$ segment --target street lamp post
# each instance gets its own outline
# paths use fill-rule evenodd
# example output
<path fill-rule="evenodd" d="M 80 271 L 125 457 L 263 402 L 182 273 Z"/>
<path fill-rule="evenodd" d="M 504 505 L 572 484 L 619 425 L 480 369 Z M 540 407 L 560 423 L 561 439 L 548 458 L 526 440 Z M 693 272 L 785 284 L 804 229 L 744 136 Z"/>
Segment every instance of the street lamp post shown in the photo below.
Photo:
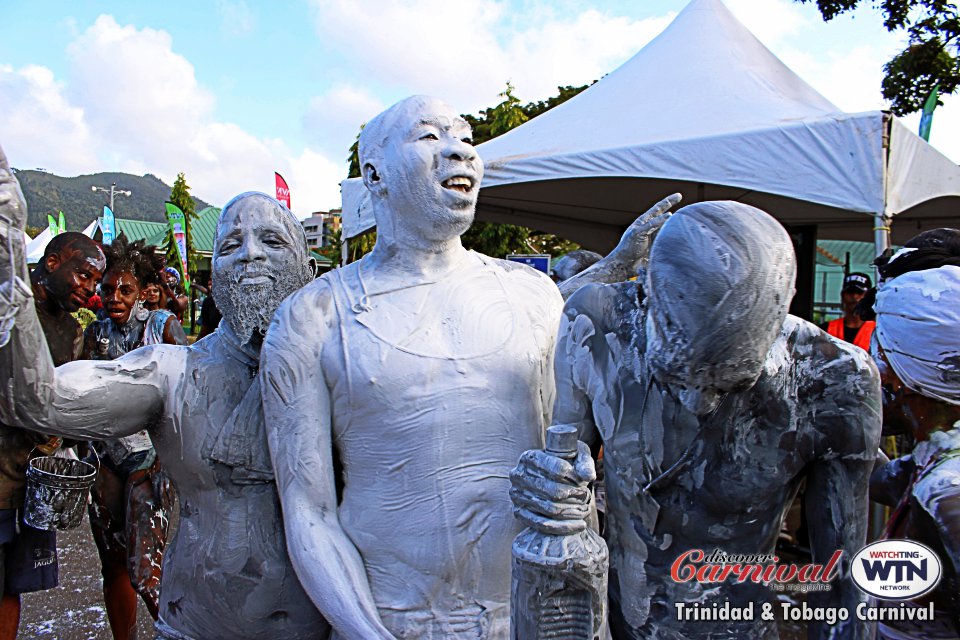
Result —
<path fill-rule="evenodd" d="M 116 184 L 115 182 L 111 184 L 109 189 L 102 187 L 94 186 L 90 187 L 93 192 L 109 192 L 110 196 L 110 210 L 114 212 L 114 201 L 115 195 L 131 196 L 132 192 L 128 190 L 116 189 Z"/>

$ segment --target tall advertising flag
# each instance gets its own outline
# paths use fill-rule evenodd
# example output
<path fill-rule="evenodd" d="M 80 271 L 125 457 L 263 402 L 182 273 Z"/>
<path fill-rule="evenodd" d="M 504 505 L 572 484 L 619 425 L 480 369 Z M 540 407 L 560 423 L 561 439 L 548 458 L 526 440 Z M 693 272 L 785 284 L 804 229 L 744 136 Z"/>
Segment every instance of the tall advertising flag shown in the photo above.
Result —
<path fill-rule="evenodd" d="M 57 221 L 52 215 L 48 214 L 48 229 L 51 237 L 58 235 L 59 231 L 59 227 Z"/>
<path fill-rule="evenodd" d="M 110 245 L 116 236 L 115 227 L 115 221 L 114 214 L 108 206 L 104 206 L 101 227 L 103 232 L 102 243 L 104 245 Z"/>
<path fill-rule="evenodd" d="M 175 204 L 171 202 L 165 203 L 168 222 L 181 263 L 184 287 L 189 295 L 190 287 L 187 263 L 187 248 L 185 224 L 185 216 L 181 209 Z"/>
<path fill-rule="evenodd" d="M 62 233 L 65 232 L 65 217 L 63 212 L 59 210 L 58 223 L 58 233 Z"/>
<path fill-rule="evenodd" d="M 276 199 L 285 205 L 289 210 L 291 207 L 290 190 L 285 180 L 279 173 L 275 172 L 276 195 Z"/>
<path fill-rule="evenodd" d="M 939 85 L 938 83 L 932 90 L 924 104 L 920 121 L 918 135 L 928 142 L 931 130 L 933 113 L 938 103 Z"/>

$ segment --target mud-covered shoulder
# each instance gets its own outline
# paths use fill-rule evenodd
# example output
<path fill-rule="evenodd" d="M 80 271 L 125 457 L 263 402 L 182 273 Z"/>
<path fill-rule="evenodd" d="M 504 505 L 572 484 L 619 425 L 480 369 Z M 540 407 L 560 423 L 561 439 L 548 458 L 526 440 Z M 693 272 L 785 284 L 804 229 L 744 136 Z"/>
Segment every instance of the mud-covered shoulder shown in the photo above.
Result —
<path fill-rule="evenodd" d="M 547 276 L 541 272 L 523 264 L 510 261 L 482 256 L 482 260 L 494 268 L 499 269 L 509 289 L 519 298 L 532 303 L 529 308 L 547 317 L 559 319 L 560 314 L 563 307 L 563 300 L 555 283 Z"/>
<path fill-rule="evenodd" d="M 815 325 L 793 316 L 788 316 L 783 326 L 800 383 L 797 389 L 799 402 L 823 437 L 828 449 L 839 452 L 854 454 L 869 451 L 873 456 L 879 441 L 882 411 L 879 374 L 876 366 L 869 354 L 860 348 L 831 336 Z"/>
<path fill-rule="evenodd" d="M 267 334 L 267 342 L 272 334 L 282 331 L 286 333 L 299 331 L 314 336 L 333 325 L 336 321 L 330 277 L 329 272 L 311 282 L 285 299 L 276 312 Z"/>
<path fill-rule="evenodd" d="M 582 286 L 568 298 L 564 307 L 564 314 L 569 321 L 581 315 L 588 316 L 600 332 L 605 333 L 615 332 L 619 335 L 627 335 L 643 330 L 643 326 L 638 326 L 637 319 L 642 309 L 642 290 L 637 282 L 624 282 L 612 284 L 599 284 L 593 283 Z"/>

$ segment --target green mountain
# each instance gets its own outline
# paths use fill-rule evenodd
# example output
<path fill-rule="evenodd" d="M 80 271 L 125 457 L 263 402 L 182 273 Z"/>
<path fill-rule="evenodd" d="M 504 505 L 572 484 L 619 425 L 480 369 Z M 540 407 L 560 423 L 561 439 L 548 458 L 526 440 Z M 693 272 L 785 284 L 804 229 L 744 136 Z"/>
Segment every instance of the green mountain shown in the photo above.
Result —
<path fill-rule="evenodd" d="M 109 188 L 112 183 L 116 183 L 116 189 L 133 192 L 131 196 L 115 195 L 114 204 L 114 215 L 119 218 L 161 222 L 166 222 L 164 202 L 170 198 L 171 187 L 150 173 L 141 177 L 125 173 L 107 172 L 68 178 L 37 170 L 14 170 L 23 191 L 28 207 L 28 225 L 43 228 L 47 226 L 47 214 L 57 217 L 57 212 L 62 210 L 65 214 L 67 230 L 80 231 L 94 219 L 102 215 L 103 207 L 109 205 L 109 192 L 93 191 L 92 186 Z M 197 212 L 210 205 L 194 197 Z"/>

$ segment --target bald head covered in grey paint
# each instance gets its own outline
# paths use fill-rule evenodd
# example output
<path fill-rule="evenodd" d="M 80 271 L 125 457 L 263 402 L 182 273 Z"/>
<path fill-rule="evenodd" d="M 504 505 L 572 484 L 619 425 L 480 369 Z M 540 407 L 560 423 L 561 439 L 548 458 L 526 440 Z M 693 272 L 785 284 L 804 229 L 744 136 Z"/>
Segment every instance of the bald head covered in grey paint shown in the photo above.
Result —
<path fill-rule="evenodd" d="M 653 244 L 647 276 L 647 354 L 654 377 L 676 391 L 686 407 L 699 415 L 714 409 L 722 393 L 750 388 L 760 375 L 766 355 L 779 332 L 793 296 L 796 271 L 795 254 L 788 234 L 775 219 L 755 207 L 731 201 L 698 203 L 682 208 L 665 224 Z"/>
<path fill-rule="evenodd" d="M 274 198 L 262 193 L 248 192 L 234 197 L 224 208 L 218 221 L 214 245 L 212 272 L 214 298 L 225 319 L 243 344 L 256 334 L 265 333 L 277 308 L 287 296 L 311 281 L 315 271 L 315 262 L 309 257 L 304 230 L 292 213 Z"/>
<path fill-rule="evenodd" d="M 395 243 L 430 250 L 460 236 L 472 223 L 480 184 L 483 174 L 483 164 L 472 145 L 472 132 L 466 121 L 451 107 L 438 99 L 426 96 L 412 96 L 395 104 L 369 122 L 362 131 L 359 142 L 359 157 L 363 180 L 371 195 L 378 232 L 378 243 L 390 244 Z"/>

